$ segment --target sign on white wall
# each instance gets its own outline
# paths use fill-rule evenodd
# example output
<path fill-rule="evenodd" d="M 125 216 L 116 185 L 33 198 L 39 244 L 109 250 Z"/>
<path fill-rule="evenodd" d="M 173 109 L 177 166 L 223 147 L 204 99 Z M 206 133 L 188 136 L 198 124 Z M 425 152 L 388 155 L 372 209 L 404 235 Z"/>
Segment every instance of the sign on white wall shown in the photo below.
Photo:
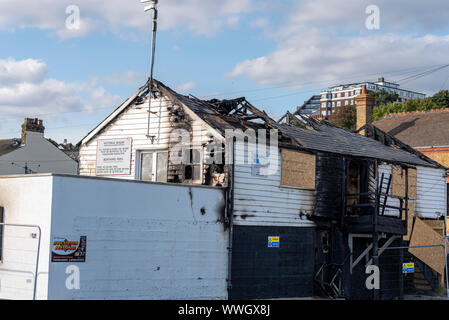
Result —
<path fill-rule="evenodd" d="M 87 238 L 86 236 L 74 237 L 58 237 L 54 236 L 52 240 L 52 262 L 86 262 L 86 256 Z"/>
<path fill-rule="evenodd" d="M 129 175 L 131 172 L 131 160 L 132 138 L 122 138 L 120 139 L 98 140 L 97 150 L 96 173 L 97 176 L 116 175 Z"/>

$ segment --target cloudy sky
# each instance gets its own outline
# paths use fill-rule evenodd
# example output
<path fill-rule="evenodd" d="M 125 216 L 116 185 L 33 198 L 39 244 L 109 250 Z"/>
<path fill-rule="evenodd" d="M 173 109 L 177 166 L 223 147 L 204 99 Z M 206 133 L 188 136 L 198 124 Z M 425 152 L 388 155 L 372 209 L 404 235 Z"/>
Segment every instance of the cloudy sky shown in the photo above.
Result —
<path fill-rule="evenodd" d="M 180 92 L 204 98 L 228 98 L 245 96 L 254 104 L 276 118 L 300 105 L 312 95 L 331 85 L 376 79 L 380 76 L 400 83 L 403 87 L 430 94 L 449 87 L 449 67 L 414 81 L 400 81 L 411 75 L 449 64 L 449 2 L 445 0 L 277 0 L 160 0 L 158 41 L 154 77 Z M 139 88 L 148 78 L 151 14 L 143 12 L 143 5 L 137 0 L 39 0 L 0 0 L 0 138 L 20 137 L 20 125 L 25 116 L 43 118 L 46 128 L 46 136 L 61 141 L 66 138 L 75 143 Z M 375 23 L 373 7 L 379 9 L 379 28 L 373 28 Z M 77 11 L 72 8 L 79 8 L 79 26 L 75 24 Z"/>

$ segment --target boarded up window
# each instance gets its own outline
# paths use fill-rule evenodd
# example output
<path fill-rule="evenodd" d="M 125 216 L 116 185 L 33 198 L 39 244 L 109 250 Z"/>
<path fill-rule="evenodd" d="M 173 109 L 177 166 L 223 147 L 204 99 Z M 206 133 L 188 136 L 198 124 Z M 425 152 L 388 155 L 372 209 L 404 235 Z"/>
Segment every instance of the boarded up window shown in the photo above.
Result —
<path fill-rule="evenodd" d="M 286 186 L 302 188 L 309 189 L 315 189 L 316 160 L 316 156 L 311 154 L 301 152 L 282 149 L 281 154 L 282 159 L 281 178 L 281 186 Z"/>
<path fill-rule="evenodd" d="M 392 180 L 392 195 L 396 196 L 405 197 L 405 177 L 406 173 L 405 169 L 393 167 L 392 170 L 393 177 Z M 417 195 L 417 170 L 409 168 L 408 171 L 408 197 L 411 198 L 416 199 Z"/>
<path fill-rule="evenodd" d="M 439 245 L 444 245 L 444 237 L 438 232 L 434 231 L 432 227 L 428 225 L 420 219 L 416 217 L 411 237 L 410 247 L 422 246 Z M 444 274 L 445 264 L 444 253 L 442 247 L 422 247 L 418 248 L 409 248 L 409 252 L 429 266 L 435 271 L 442 275 Z"/>

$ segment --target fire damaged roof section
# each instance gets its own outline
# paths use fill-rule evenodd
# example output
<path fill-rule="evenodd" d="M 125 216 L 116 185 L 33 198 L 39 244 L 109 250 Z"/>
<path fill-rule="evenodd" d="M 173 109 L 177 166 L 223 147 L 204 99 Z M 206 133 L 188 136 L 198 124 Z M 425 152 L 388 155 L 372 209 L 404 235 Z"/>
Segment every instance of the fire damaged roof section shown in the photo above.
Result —
<path fill-rule="evenodd" d="M 252 129 L 277 129 L 280 134 L 280 145 L 311 151 L 323 152 L 355 157 L 377 159 L 396 164 L 408 164 L 413 166 L 442 167 L 438 163 L 415 151 L 410 147 L 402 143 L 386 144 L 378 139 L 363 136 L 332 125 L 326 121 L 320 121 L 299 115 L 292 115 L 288 112 L 282 119 L 277 122 L 269 117 L 266 113 L 256 108 L 243 97 L 226 100 L 202 100 L 192 96 L 181 95 L 161 82 L 154 80 L 153 85 L 153 92 L 169 100 L 174 104 L 183 106 L 189 109 L 224 138 L 226 129 L 239 129 L 243 130 Z M 82 140 L 82 143 L 86 143 L 102 130 L 120 114 L 134 103 L 143 101 L 149 93 L 149 83 L 147 82 L 135 95 L 131 97 Z M 286 124 L 281 124 L 283 118 L 287 118 Z M 291 125 L 292 121 L 296 121 L 296 125 Z"/>
<path fill-rule="evenodd" d="M 387 146 L 393 147 L 402 149 L 410 153 L 414 154 L 418 157 L 423 160 L 431 163 L 441 168 L 448 169 L 439 163 L 428 157 L 419 151 L 408 145 L 403 142 L 397 138 L 383 131 L 376 126 L 372 124 L 366 124 L 361 128 L 357 131 L 365 130 L 365 136 L 373 139 L 378 141 Z"/>
<path fill-rule="evenodd" d="M 431 167 L 439 166 L 433 161 L 422 159 L 415 154 L 405 150 L 386 145 L 374 139 L 350 132 L 342 128 L 332 125 L 325 121 L 320 121 L 306 117 L 296 116 L 297 119 L 305 122 L 305 128 L 292 125 L 278 124 L 279 130 L 297 140 L 301 146 L 307 149 L 358 157 L 378 159 L 393 163 L 405 163 L 411 165 L 415 165 Z"/>
<path fill-rule="evenodd" d="M 227 100 L 220 100 L 216 99 L 208 100 L 201 100 L 195 97 L 182 95 L 176 92 L 158 81 L 155 81 L 156 85 L 156 90 L 158 90 L 165 96 L 172 99 L 174 103 L 182 104 L 191 110 L 204 121 L 224 136 L 226 129 L 239 129 L 243 130 L 250 129 L 275 129 L 276 123 L 266 113 L 259 110 L 250 104 L 244 97 Z M 255 122 L 252 120 L 259 120 L 259 122 Z"/>

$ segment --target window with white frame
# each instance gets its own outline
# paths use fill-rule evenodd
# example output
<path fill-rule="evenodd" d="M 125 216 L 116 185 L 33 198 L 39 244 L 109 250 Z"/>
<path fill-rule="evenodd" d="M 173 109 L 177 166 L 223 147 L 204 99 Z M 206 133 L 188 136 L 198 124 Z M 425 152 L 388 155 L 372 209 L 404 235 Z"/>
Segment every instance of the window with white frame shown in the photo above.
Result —
<path fill-rule="evenodd" d="M 140 151 L 139 154 L 140 165 L 139 168 L 139 179 L 143 181 L 162 182 L 167 182 L 168 156 L 168 151 Z"/>
<path fill-rule="evenodd" d="M 189 180 L 193 182 L 202 182 L 202 153 L 200 148 L 194 148 L 187 150 L 186 154 L 187 158 L 184 161 L 184 179 Z"/>

